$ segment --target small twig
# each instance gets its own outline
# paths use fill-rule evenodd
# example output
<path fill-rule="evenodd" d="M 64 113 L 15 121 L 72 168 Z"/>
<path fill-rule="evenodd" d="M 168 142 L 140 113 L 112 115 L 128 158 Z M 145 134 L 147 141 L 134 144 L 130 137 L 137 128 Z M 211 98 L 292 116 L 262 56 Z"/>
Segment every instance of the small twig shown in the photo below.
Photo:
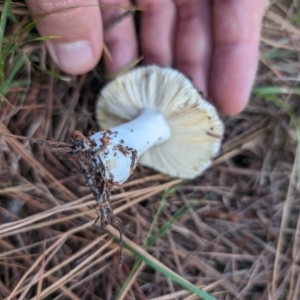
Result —
<path fill-rule="evenodd" d="M 135 11 L 129 10 L 124 13 L 120 15 L 114 19 L 106 25 L 105 24 L 103 28 L 104 32 L 105 32 L 111 29 L 120 22 L 126 18 L 133 15 Z"/>
<path fill-rule="evenodd" d="M 28 141 L 32 144 L 47 145 L 54 148 L 60 148 L 69 147 L 72 152 L 72 150 L 73 144 L 63 142 L 52 140 L 45 140 L 43 139 L 26 137 L 17 135 L 0 132 L 0 137 L 2 136 L 11 138 L 15 138 L 15 139 L 24 141 Z"/>

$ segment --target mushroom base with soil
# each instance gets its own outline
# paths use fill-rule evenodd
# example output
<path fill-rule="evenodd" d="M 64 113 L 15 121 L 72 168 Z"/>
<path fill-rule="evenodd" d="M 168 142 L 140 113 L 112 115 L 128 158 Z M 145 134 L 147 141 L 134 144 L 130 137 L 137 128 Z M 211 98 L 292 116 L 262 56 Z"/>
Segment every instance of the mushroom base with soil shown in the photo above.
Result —
<path fill-rule="evenodd" d="M 162 144 L 170 138 L 171 134 L 169 126 L 165 120 L 163 115 L 152 109 L 144 108 L 136 118 L 128 122 L 105 131 L 97 132 L 88 138 L 93 141 L 93 155 L 98 164 L 104 166 L 104 177 L 116 186 L 125 182 L 131 175 L 138 162 L 138 159 L 142 154 L 155 145 Z"/>

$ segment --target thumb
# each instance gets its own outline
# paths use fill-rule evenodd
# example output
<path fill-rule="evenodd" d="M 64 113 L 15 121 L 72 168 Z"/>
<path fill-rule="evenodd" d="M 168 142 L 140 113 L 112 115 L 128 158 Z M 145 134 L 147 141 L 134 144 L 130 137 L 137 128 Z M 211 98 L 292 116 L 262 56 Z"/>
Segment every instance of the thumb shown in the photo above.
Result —
<path fill-rule="evenodd" d="M 46 16 L 39 21 L 36 25 L 41 35 L 59 36 L 58 38 L 47 40 L 46 44 L 52 58 L 57 65 L 65 72 L 71 74 L 82 74 L 93 69 L 101 57 L 103 42 L 103 37 L 101 16 L 98 1 L 96 0 L 75 0 L 71 1 L 65 0 L 26 0 L 31 15 L 34 19 L 42 16 Z"/>

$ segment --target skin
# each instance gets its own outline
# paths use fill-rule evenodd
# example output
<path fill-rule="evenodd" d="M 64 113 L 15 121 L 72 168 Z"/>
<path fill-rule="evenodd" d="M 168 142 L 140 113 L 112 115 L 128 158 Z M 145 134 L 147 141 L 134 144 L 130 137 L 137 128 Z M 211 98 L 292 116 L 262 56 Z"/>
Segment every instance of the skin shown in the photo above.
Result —
<path fill-rule="evenodd" d="M 104 54 L 106 73 L 113 73 L 123 68 L 138 58 L 138 47 L 140 47 L 144 64 L 155 64 L 177 68 L 192 79 L 196 88 L 215 104 L 221 113 L 233 115 L 243 110 L 248 101 L 256 73 L 259 53 L 258 49 L 260 32 L 265 5 L 265 0 L 136 0 L 138 6 L 145 8 L 141 18 L 139 40 L 135 30 L 133 21 L 131 17 L 125 19 L 108 31 L 103 32 L 103 26 L 125 11 L 98 6 L 104 4 L 126 6 L 130 5 L 130 0 L 26 0 L 33 19 L 46 14 L 48 15 L 36 24 L 41 35 L 52 35 L 60 37 L 46 42 L 49 53 L 56 64 L 65 72 L 71 74 L 82 74 L 94 68 L 103 54 L 103 43 L 108 47 L 112 58 Z"/>

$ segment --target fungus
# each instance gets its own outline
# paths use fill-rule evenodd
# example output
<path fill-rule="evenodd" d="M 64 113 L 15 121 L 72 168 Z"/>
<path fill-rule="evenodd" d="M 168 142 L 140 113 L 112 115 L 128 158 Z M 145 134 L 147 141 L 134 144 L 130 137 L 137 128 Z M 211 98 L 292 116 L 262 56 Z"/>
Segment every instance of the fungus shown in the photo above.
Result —
<path fill-rule="evenodd" d="M 206 101 L 196 89 L 188 78 L 174 69 L 155 66 L 148 66 L 134 69 L 118 77 L 107 85 L 101 92 L 97 104 L 96 116 L 102 131 L 93 134 L 90 138 L 95 144 L 94 148 L 100 163 L 104 166 L 106 179 L 111 181 L 114 185 L 122 184 L 126 181 L 139 161 L 143 165 L 174 177 L 186 179 L 192 179 L 199 175 L 211 165 L 213 157 L 219 152 L 224 127 L 213 105 Z"/>

